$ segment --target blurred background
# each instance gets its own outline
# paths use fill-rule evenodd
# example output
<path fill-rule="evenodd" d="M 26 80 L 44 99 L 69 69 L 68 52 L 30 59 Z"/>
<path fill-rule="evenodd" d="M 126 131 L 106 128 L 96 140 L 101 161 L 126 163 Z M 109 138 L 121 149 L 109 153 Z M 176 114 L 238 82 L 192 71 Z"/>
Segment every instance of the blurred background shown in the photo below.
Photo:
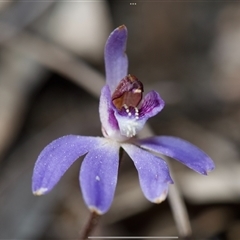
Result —
<path fill-rule="evenodd" d="M 89 216 L 89 212 L 83 202 L 79 188 L 78 175 L 82 158 L 72 166 L 51 193 L 41 197 L 34 197 L 31 192 L 31 179 L 33 166 L 40 151 L 51 141 L 63 135 L 72 134 L 101 136 L 100 123 L 98 113 L 98 99 L 94 94 L 99 93 L 104 79 L 104 69 L 103 52 L 105 42 L 110 32 L 115 28 L 123 24 L 127 26 L 129 33 L 127 51 L 129 59 L 129 73 L 136 75 L 144 84 L 146 92 L 153 89 L 159 92 L 166 103 L 164 111 L 148 121 L 156 135 L 171 135 L 183 138 L 197 145 L 210 155 L 216 165 L 216 169 L 208 177 L 199 175 L 172 159 L 172 170 L 187 207 L 193 231 L 193 239 L 240 239 L 240 67 L 240 4 L 232 1 L 193 2 L 137 1 L 132 4 L 128 1 L 81 1 L 77 2 L 57 1 L 0 1 L 0 239 L 77 239 Z M 109 212 L 102 217 L 99 225 L 93 235 L 112 236 L 178 236 L 177 230 L 168 201 L 155 205 L 145 200 L 139 185 L 136 170 L 126 155 L 120 169 L 115 199 Z"/>

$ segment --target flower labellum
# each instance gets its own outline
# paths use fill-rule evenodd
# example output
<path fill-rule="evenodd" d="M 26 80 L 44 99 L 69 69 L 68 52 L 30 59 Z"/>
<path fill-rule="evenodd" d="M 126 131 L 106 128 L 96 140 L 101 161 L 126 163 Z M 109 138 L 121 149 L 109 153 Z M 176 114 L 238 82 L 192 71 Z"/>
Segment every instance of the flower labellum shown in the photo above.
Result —
<path fill-rule="evenodd" d="M 112 100 L 116 108 L 120 109 L 119 110 L 125 105 L 128 107 L 131 106 L 136 108 L 142 99 L 143 85 L 134 75 L 130 75 L 130 74 L 125 77 L 125 78 L 121 80 L 118 86 L 114 92 L 112 96 Z"/>
<path fill-rule="evenodd" d="M 130 117 L 132 114 L 132 110 L 136 112 L 134 114 L 136 118 L 139 118 L 139 111 L 137 107 L 141 101 L 142 99 L 143 88 L 143 84 L 133 75 L 128 74 L 126 77 L 121 80 L 118 86 L 114 92 L 112 96 L 112 100 L 115 107 L 119 110 L 125 110 Z"/>
<path fill-rule="evenodd" d="M 100 98 L 99 109 L 100 119 L 102 126 L 103 137 L 95 137 L 75 135 L 70 135 L 64 136 L 55 140 L 45 147 L 39 155 L 34 167 L 32 182 L 32 190 L 35 195 L 42 195 L 47 193 L 52 190 L 70 166 L 81 156 L 85 156 L 82 164 L 80 170 L 79 178 L 80 186 L 84 200 L 90 211 L 100 214 L 106 213 L 109 209 L 112 203 L 117 183 L 117 179 L 119 163 L 119 152 L 121 147 L 127 153 L 133 162 L 137 170 L 140 184 L 144 196 L 150 201 L 155 203 L 159 203 L 165 199 L 167 195 L 169 184 L 173 184 L 167 163 L 160 157 L 155 155 L 161 154 L 175 159 L 198 173 L 205 175 L 214 169 L 214 164 L 211 158 L 199 148 L 188 142 L 179 138 L 170 136 L 155 136 L 143 139 L 138 139 L 135 137 L 149 118 L 154 116 L 162 110 L 165 104 L 163 100 L 156 91 L 151 91 L 143 97 L 143 84 L 133 75 L 128 74 L 128 61 L 126 53 L 127 28 L 123 25 L 114 30 L 110 35 L 106 43 L 104 53 L 106 72 L 106 84 L 102 89 Z"/>

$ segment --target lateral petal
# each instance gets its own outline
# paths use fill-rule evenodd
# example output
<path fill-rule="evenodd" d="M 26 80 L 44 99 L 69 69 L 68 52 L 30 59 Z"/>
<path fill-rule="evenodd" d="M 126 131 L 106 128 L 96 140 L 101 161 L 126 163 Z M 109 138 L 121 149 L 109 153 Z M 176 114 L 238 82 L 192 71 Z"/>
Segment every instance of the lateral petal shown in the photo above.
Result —
<path fill-rule="evenodd" d="M 119 151 L 120 145 L 116 142 L 109 139 L 104 139 L 101 145 L 96 148 L 92 149 L 86 156 L 82 164 L 80 172 L 80 184 L 84 200 L 89 209 L 98 213 L 99 214 L 103 214 L 108 211 L 110 207 L 113 200 L 114 195 L 117 182 L 118 171 L 119 161 Z"/>
<path fill-rule="evenodd" d="M 70 166 L 74 163 L 73 162 L 93 148 L 99 145 L 102 139 L 103 138 L 97 137 L 93 137 L 72 135 L 68 135 L 62 137 L 55 140 L 45 147 L 38 157 L 34 167 L 32 179 L 32 190 L 35 195 L 41 195 L 46 193 L 50 191 L 57 183 Z"/>
<path fill-rule="evenodd" d="M 157 137 L 152 137 L 144 139 L 138 140 L 138 145 L 143 148 L 149 150 L 162 154 L 175 159 L 179 161 L 193 170 L 201 174 L 206 175 L 215 168 L 214 162 L 212 160 L 207 154 L 200 149 L 194 145 L 182 139 L 176 137 L 168 136 L 155 136 Z"/>
<path fill-rule="evenodd" d="M 141 188 L 146 198 L 150 201 L 155 203 L 159 203 L 163 201 L 166 197 L 168 192 L 168 184 L 174 183 L 170 176 L 168 167 L 165 161 L 160 158 L 155 156 L 149 152 L 131 144 L 123 143 L 122 147 L 128 154 L 133 161 L 136 168 L 138 172 L 139 179 Z"/>

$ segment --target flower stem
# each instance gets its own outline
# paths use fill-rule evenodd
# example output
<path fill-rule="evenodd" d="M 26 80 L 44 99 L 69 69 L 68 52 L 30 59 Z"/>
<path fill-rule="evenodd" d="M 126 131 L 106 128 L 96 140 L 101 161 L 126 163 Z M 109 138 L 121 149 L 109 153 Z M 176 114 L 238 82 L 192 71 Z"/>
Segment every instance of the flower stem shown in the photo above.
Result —
<path fill-rule="evenodd" d="M 92 212 L 88 221 L 85 227 L 79 240 L 87 240 L 89 236 L 92 232 L 98 223 L 100 216 L 100 215 L 95 212 Z"/>

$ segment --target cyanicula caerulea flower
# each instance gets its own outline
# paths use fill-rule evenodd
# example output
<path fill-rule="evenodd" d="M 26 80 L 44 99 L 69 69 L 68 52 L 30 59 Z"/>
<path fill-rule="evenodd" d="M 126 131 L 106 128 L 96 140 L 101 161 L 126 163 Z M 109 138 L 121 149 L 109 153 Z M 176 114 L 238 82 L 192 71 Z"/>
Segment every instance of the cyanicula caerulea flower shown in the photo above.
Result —
<path fill-rule="evenodd" d="M 86 204 L 90 210 L 99 214 L 103 214 L 108 211 L 112 203 L 117 182 L 119 163 L 119 151 L 121 147 L 129 155 L 137 169 L 141 188 L 146 198 L 150 201 L 158 204 L 166 198 L 168 190 L 168 185 L 173 183 L 166 162 L 160 157 L 153 154 L 162 154 L 175 159 L 197 172 L 205 175 L 210 171 L 214 169 L 214 164 L 210 157 L 195 146 L 188 142 L 178 138 L 169 136 L 156 136 L 144 139 L 137 139 L 135 136 L 143 127 L 148 118 L 152 117 L 159 113 L 164 107 L 164 102 L 156 91 L 151 91 L 142 98 L 143 90 L 143 85 L 135 76 L 128 74 L 128 60 L 125 53 L 127 37 L 127 28 L 123 25 L 114 30 L 109 37 L 106 44 L 105 49 L 106 84 L 101 91 L 99 111 L 102 125 L 102 132 L 104 137 L 98 137 L 71 135 L 61 137 L 47 145 L 40 154 L 35 164 L 32 181 L 32 190 L 35 195 L 40 195 L 48 193 L 57 183 L 69 167 L 81 156 L 86 155 L 81 165 L 79 178 L 81 190 Z"/>

